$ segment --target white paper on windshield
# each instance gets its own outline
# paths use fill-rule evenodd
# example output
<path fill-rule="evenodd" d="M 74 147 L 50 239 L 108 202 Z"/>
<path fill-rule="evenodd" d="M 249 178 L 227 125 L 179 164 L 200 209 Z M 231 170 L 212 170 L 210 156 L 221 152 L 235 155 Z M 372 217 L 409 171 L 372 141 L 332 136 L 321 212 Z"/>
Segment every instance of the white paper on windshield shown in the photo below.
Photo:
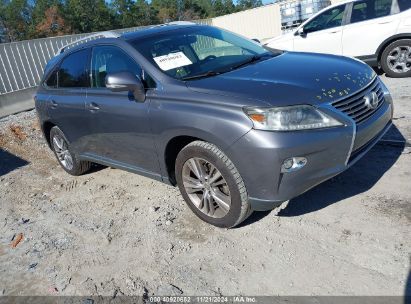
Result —
<path fill-rule="evenodd" d="M 153 58 L 154 60 L 161 69 L 165 71 L 173 69 L 192 64 L 190 60 L 184 53 L 180 51 L 180 52 L 171 53 L 166 55 L 155 57 Z"/>

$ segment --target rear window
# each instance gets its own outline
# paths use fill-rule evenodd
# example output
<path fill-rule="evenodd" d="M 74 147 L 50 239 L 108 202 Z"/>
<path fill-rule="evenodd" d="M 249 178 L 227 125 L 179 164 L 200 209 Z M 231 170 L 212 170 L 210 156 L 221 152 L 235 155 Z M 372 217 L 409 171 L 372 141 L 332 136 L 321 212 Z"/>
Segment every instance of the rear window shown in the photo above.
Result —
<path fill-rule="evenodd" d="M 351 23 L 355 23 L 373 19 L 387 16 L 399 12 L 395 8 L 394 2 L 398 0 L 365 0 L 359 1 L 354 3 L 352 11 L 351 19 Z"/>
<path fill-rule="evenodd" d="M 396 14 L 402 12 L 411 8 L 411 0 L 362 0 L 354 3 L 351 17 L 351 23 L 354 23 L 373 19 L 387 16 Z"/>
<path fill-rule="evenodd" d="M 59 87 L 90 87 L 90 81 L 88 73 L 89 50 L 82 50 L 69 55 L 62 61 L 58 74 L 58 83 Z"/>

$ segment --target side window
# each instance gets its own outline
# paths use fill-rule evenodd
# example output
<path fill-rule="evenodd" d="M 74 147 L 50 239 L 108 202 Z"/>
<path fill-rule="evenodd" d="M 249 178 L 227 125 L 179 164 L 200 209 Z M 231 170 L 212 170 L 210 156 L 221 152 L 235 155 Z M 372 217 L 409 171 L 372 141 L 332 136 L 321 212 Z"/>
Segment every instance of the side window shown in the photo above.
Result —
<path fill-rule="evenodd" d="M 343 21 L 344 13 L 345 9 L 345 5 L 341 5 L 330 9 L 326 11 L 319 15 L 311 21 L 307 23 L 304 27 L 304 32 L 309 33 L 319 31 L 332 28 L 341 26 Z"/>
<path fill-rule="evenodd" d="M 131 58 L 127 55 L 120 49 L 118 47 L 110 46 L 97 46 L 93 48 L 92 59 L 92 87 L 97 88 L 105 88 L 105 78 L 107 74 L 122 72 L 130 72 L 139 77 L 143 79 L 143 75 L 141 67 Z"/>
<path fill-rule="evenodd" d="M 355 2 L 353 6 L 351 17 L 351 23 L 355 23 L 373 19 L 388 16 L 395 12 L 394 11 L 393 0 L 362 0 L 364 1 Z"/>
<path fill-rule="evenodd" d="M 401 12 L 405 11 L 409 9 L 411 9 L 411 1 L 409 0 L 398 0 L 398 3 L 399 9 Z"/>
<path fill-rule="evenodd" d="M 58 74 L 58 83 L 59 87 L 89 87 L 88 65 L 88 58 L 89 50 L 82 50 L 69 55 L 62 61 Z"/>
<path fill-rule="evenodd" d="M 47 80 L 45 82 L 46 87 L 51 88 L 57 88 L 57 70 L 55 70 L 55 71 L 51 73 Z"/>

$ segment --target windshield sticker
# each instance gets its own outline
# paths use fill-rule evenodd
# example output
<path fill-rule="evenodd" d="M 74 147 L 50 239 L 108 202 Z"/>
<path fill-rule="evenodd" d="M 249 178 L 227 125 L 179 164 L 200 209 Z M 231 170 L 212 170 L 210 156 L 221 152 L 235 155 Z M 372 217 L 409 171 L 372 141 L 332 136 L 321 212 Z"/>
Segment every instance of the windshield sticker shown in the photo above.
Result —
<path fill-rule="evenodd" d="M 165 71 L 185 66 L 192 64 L 190 60 L 184 53 L 180 51 L 181 52 L 171 53 L 167 55 L 166 55 L 155 57 L 153 59 L 162 70 Z"/>

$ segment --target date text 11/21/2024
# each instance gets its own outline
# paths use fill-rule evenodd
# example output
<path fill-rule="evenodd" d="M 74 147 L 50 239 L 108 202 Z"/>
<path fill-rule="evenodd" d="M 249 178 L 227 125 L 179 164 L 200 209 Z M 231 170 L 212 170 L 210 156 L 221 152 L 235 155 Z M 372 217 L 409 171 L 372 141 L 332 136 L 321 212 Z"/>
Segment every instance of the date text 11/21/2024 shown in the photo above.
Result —
<path fill-rule="evenodd" d="M 194 296 L 195 297 L 189 296 L 152 296 L 148 299 L 150 303 L 258 303 L 256 297 L 240 296 Z"/>

